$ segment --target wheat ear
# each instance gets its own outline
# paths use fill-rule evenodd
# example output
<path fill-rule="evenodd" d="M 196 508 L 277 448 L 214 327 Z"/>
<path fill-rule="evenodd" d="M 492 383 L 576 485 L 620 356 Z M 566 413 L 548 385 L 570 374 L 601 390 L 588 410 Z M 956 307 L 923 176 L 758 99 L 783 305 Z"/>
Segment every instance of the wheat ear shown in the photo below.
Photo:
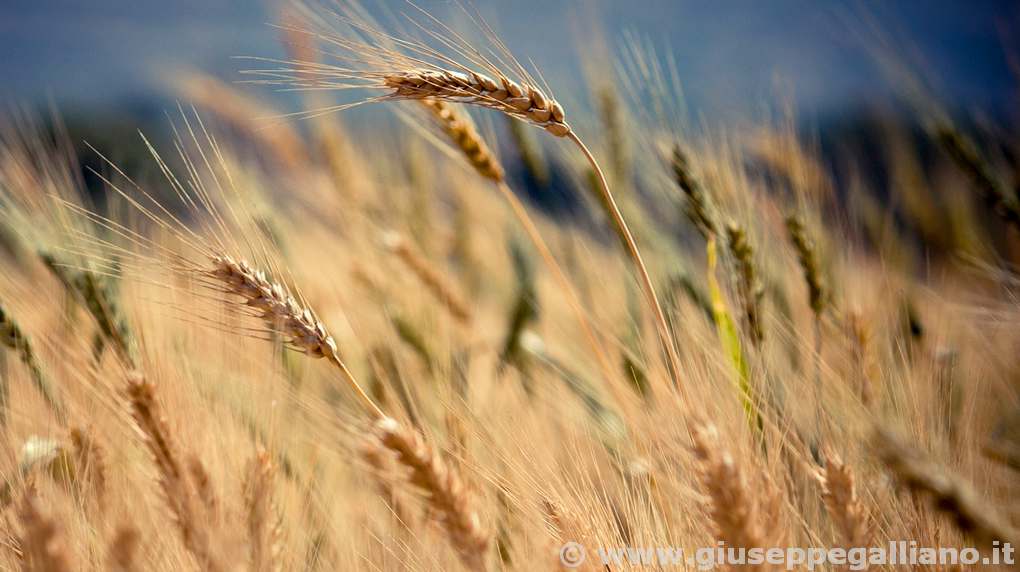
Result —
<path fill-rule="evenodd" d="M 1016 543 L 1018 539 L 1016 533 L 994 508 L 983 501 L 968 483 L 950 474 L 945 468 L 925 457 L 925 455 L 885 430 L 880 429 L 875 432 L 874 441 L 878 455 L 895 477 L 914 495 L 929 498 L 933 507 L 951 518 L 960 531 L 981 543 L 989 545 L 996 541 Z"/>
<path fill-rule="evenodd" d="M 71 428 L 70 437 L 76 462 L 83 476 L 86 476 L 95 496 L 97 503 L 101 510 L 104 509 L 107 486 L 105 455 L 103 449 L 92 436 L 86 430 L 79 428 Z"/>
<path fill-rule="evenodd" d="M 478 133 L 473 124 L 467 116 L 458 112 L 451 104 L 445 101 L 436 99 L 424 99 L 419 102 L 434 116 L 439 127 L 463 154 L 471 165 L 482 177 L 495 181 L 502 181 L 505 176 L 504 170 L 494 154 Z"/>
<path fill-rule="evenodd" d="M 174 519 L 185 547 L 195 558 L 204 571 L 218 571 L 223 569 L 213 554 L 213 543 L 205 520 L 200 517 L 195 491 L 184 470 L 172 438 L 172 432 L 159 411 L 154 386 L 135 373 L 128 380 L 126 392 L 132 416 L 143 436 L 145 444 L 158 470 L 158 481 L 166 503 Z"/>
<path fill-rule="evenodd" d="M 66 416 L 66 410 L 61 400 L 45 375 L 34 353 L 33 345 L 10 314 L 0 304 L 0 345 L 5 346 L 18 354 L 20 359 L 28 370 L 33 384 L 48 406 L 60 420 L 64 420 Z M 7 401 L 9 392 L 6 376 L 0 382 L 0 427 L 6 423 L 8 405 Z"/>
<path fill-rule="evenodd" d="M 464 73 L 436 68 L 412 70 L 391 74 L 385 74 L 382 79 L 384 85 L 394 91 L 387 97 L 399 99 L 438 99 L 473 104 L 497 110 L 519 119 L 543 128 L 557 137 L 564 137 L 572 132 L 570 126 L 564 122 L 565 115 L 562 107 L 536 87 L 518 83 L 504 76 L 496 80 L 484 74 L 474 72 Z"/>
<path fill-rule="evenodd" d="M 870 546 L 872 538 L 867 510 L 858 496 L 854 475 L 850 468 L 834 455 L 828 455 L 824 468 L 817 472 L 817 476 L 822 488 L 822 498 L 829 515 L 837 525 L 844 540 L 849 548 Z"/>
<path fill-rule="evenodd" d="M 752 341 L 756 347 L 760 346 L 764 338 L 761 310 L 761 304 L 764 294 L 764 289 L 759 280 L 754 259 L 754 250 L 749 241 L 746 232 L 737 224 L 732 222 L 726 227 L 727 237 L 727 244 L 730 252 L 737 264 L 738 289 L 744 306 L 744 313 L 747 330 Z"/>
<path fill-rule="evenodd" d="M 692 427 L 692 450 L 699 466 L 701 484 L 709 499 L 710 515 L 715 525 L 716 540 L 724 541 L 727 546 L 748 548 L 765 546 L 764 532 L 759 521 L 758 509 L 744 476 L 732 456 L 722 447 L 716 427 L 711 424 Z"/>
<path fill-rule="evenodd" d="M 946 123 L 935 126 L 934 131 L 935 139 L 956 165 L 966 176 L 988 206 L 1006 222 L 1020 229 L 1020 202 L 1015 193 L 1011 193 L 993 173 L 991 166 L 982 158 L 973 142 L 950 124 Z"/>
<path fill-rule="evenodd" d="M 399 234 L 394 232 L 384 234 L 383 241 L 387 249 L 403 262 L 426 288 L 450 313 L 460 324 L 469 325 L 472 321 L 472 312 L 469 305 L 455 289 L 449 280 L 437 270 Z"/>
<path fill-rule="evenodd" d="M 35 494 L 30 488 L 25 494 L 17 515 L 24 530 L 20 539 L 23 552 L 23 571 L 28 572 L 69 572 L 73 569 L 62 537 L 62 533 L 56 521 L 42 513 L 37 505 Z"/>
<path fill-rule="evenodd" d="M 245 505 L 250 553 L 251 571 L 256 572 L 270 572 L 276 569 L 279 532 L 278 519 L 274 516 L 273 493 L 273 484 L 275 469 L 267 452 L 260 449 L 251 463 L 245 488 Z"/>
<path fill-rule="evenodd" d="M 377 438 L 373 437 L 364 442 L 359 452 L 362 458 L 371 467 L 377 491 L 383 498 L 403 530 L 410 530 L 412 523 L 412 514 L 397 496 L 391 484 L 383 477 L 389 469 L 386 455 L 381 444 Z"/>
<path fill-rule="evenodd" d="M 335 341 L 322 324 L 309 309 L 304 307 L 291 296 L 285 287 L 268 279 L 264 272 L 254 268 L 244 261 L 235 261 L 231 256 L 216 256 L 212 258 L 213 268 L 207 274 L 226 286 L 227 291 L 240 296 L 246 306 L 255 309 L 273 331 L 279 331 L 289 337 L 288 343 L 313 358 L 325 358 L 337 367 L 346 383 L 353 389 L 371 414 L 378 418 L 384 417 L 383 412 L 367 394 L 339 356 Z"/>
<path fill-rule="evenodd" d="M 799 216 L 792 214 L 787 217 L 785 222 L 791 242 L 796 252 L 809 292 L 809 304 L 816 317 L 820 317 L 826 306 L 827 300 L 827 294 L 815 243 L 809 234 L 803 221 Z"/>
<path fill-rule="evenodd" d="M 686 216 L 705 239 L 717 233 L 716 214 L 707 192 L 692 172 L 691 166 L 687 154 L 678 142 L 673 149 L 670 165 L 673 172 L 674 181 L 684 194 L 686 198 L 684 209 Z"/>
<path fill-rule="evenodd" d="M 418 433 L 404 428 L 391 418 L 385 418 L 378 421 L 375 426 L 376 435 L 382 445 L 396 455 L 398 462 L 409 470 L 409 481 L 428 496 L 429 505 L 438 516 L 451 544 L 467 568 L 474 571 L 486 571 L 485 555 L 490 542 L 489 534 L 483 529 L 477 512 L 472 508 L 467 491 L 460 478 L 424 440 Z"/>

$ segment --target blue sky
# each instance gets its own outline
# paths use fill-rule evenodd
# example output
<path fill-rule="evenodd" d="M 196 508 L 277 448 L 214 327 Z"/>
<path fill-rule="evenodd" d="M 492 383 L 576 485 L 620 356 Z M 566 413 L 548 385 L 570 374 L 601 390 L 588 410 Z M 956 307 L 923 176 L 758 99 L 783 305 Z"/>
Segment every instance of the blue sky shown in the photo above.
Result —
<path fill-rule="evenodd" d="M 1009 1 L 946 1 L 881 2 L 801 0 L 602 0 L 600 12 L 610 39 L 619 39 L 626 30 L 673 50 L 692 112 L 707 117 L 748 114 L 775 97 L 777 84 L 793 96 L 801 112 L 824 113 L 886 97 L 890 90 L 853 31 L 861 29 L 856 14 L 868 12 L 890 36 L 922 55 L 927 73 L 938 80 L 938 97 L 964 111 L 1015 109 L 1018 85 L 1006 59 L 1006 45 L 1020 46 L 1020 3 Z M 1 101 L 31 102 L 50 96 L 64 107 L 115 106 L 121 102 L 143 100 L 158 92 L 174 66 L 199 67 L 233 81 L 244 64 L 230 57 L 241 55 L 280 56 L 276 31 L 265 24 L 274 19 L 273 4 L 238 0 L 138 0 L 134 1 L 6 0 L 0 3 Z M 535 60 L 560 91 L 579 80 L 577 52 L 590 32 L 579 25 L 590 12 L 590 0 L 516 0 L 512 2 L 479 0 L 474 3 L 518 55 Z M 449 0 L 423 0 L 418 3 L 437 14 L 449 10 Z M 401 0 L 383 2 L 400 10 Z"/>

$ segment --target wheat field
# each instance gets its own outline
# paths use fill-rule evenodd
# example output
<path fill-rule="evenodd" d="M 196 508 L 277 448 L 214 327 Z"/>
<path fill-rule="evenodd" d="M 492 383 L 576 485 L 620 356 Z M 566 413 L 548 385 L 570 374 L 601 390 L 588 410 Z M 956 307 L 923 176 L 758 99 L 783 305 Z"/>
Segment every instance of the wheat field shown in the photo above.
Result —
<path fill-rule="evenodd" d="M 148 164 L 129 173 L 109 148 L 76 148 L 56 122 L 10 108 L 0 123 L 0 477 L 0 569 L 59 572 L 74 570 L 671 570 L 663 563 L 600 562 L 597 553 L 608 547 L 871 547 L 905 539 L 921 546 L 974 546 L 985 554 L 1020 537 L 1020 309 L 1020 205 L 1015 184 L 1017 139 L 963 127 L 892 53 L 879 53 L 922 132 L 885 124 L 880 181 L 850 157 L 836 169 L 814 141 L 793 127 L 796 113 L 736 129 L 706 128 L 682 112 L 677 77 L 641 42 L 620 42 L 617 67 L 586 61 L 587 91 L 553 92 L 539 62 L 521 63 L 480 17 L 445 19 L 409 5 L 396 23 L 373 19 L 354 2 L 288 5 L 277 24 L 287 59 L 245 54 L 238 83 L 184 71 L 167 81 L 181 104 L 167 113 L 173 139 L 163 146 L 141 134 L 123 144 L 146 152 Z M 345 111 L 372 107 L 375 126 L 352 128 Z M 266 103 L 267 92 L 296 91 L 301 108 Z M 969 565 L 916 564 L 912 570 L 963 570 Z M 565 214 L 547 208 L 566 194 Z"/>

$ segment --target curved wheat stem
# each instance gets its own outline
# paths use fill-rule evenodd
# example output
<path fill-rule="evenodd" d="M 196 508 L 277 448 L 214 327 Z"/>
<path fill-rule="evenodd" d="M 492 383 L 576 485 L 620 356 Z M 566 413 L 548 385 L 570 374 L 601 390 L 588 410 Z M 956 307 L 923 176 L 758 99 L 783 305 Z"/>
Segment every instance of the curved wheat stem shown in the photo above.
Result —
<path fill-rule="evenodd" d="M 575 289 L 550 250 L 524 204 L 506 183 L 504 170 L 485 142 L 474 128 L 469 118 L 443 100 L 425 99 L 420 102 L 435 116 L 441 128 L 459 148 L 472 166 L 482 177 L 493 181 L 502 197 L 509 204 L 514 215 L 565 295 L 575 316 L 607 382 L 612 378 L 612 367 L 596 336 Z"/>
<path fill-rule="evenodd" d="M 588 148 L 575 133 L 570 132 L 565 136 L 576 144 L 595 172 L 599 187 L 607 213 L 614 224 L 620 237 L 626 246 L 648 304 L 653 310 L 656 327 L 666 358 L 666 363 L 675 386 L 680 391 L 679 378 L 679 358 L 676 352 L 676 346 L 664 312 L 658 298 L 653 284 L 635 240 L 610 190 L 605 174 Z"/>

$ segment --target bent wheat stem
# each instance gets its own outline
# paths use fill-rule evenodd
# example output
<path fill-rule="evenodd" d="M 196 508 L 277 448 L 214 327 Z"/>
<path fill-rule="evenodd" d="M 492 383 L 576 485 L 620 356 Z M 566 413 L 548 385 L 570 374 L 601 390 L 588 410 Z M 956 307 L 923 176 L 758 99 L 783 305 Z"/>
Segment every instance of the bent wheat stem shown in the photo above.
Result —
<path fill-rule="evenodd" d="M 619 235 L 626 247 L 645 295 L 647 302 L 653 311 L 660 342 L 666 355 L 666 364 L 675 387 L 679 388 L 679 361 L 674 341 L 651 279 L 634 238 L 610 190 L 605 174 L 591 152 L 575 132 L 571 131 L 565 137 L 574 142 L 588 161 L 595 173 L 607 212 L 615 226 Z"/>
<path fill-rule="evenodd" d="M 460 113 L 456 106 L 441 99 L 421 99 L 421 104 L 433 114 L 442 130 L 462 152 L 470 164 L 480 176 L 494 182 L 499 192 L 510 206 L 513 213 L 557 282 L 583 332 L 586 341 L 595 356 L 604 379 L 612 388 L 612 367 L 595 334 L 576 290 L 552 254 L 535 223 L 522 202 L 506 182 L 504 169 L 476 130 L 467 114 Z"/>
<path fill-rule="evenodd" d="M 576 291 L 560 266 L 556 261 L 523 203 L 503 180 L 497 182 L 496 186 L 500 193 L 510 205 L 512 210 L 541 257 L 565 295 L 569 304 L 579 323 L 586 340 L 597 360 L 604 379 L 611 388 L 616 386 L 609 382 L 612 378 L 612 368 L 604 351 L 594 332 Z"/>

